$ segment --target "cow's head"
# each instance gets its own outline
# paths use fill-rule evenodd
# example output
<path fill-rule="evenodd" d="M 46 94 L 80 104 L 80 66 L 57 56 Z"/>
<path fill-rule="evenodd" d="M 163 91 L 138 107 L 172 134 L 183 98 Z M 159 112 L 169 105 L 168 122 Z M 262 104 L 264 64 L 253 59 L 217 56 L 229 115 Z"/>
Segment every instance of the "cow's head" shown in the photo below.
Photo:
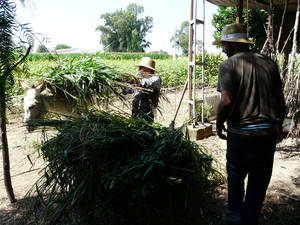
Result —
<path fill-rule="evenodd" d="M 24 90 L 25 90 L 24 103 L 23 102 L 24 110 L 24 124 L 25 124 L 28 131 L 33 131 L 34 127 L 30 122 L 35 119 L 41 119 L 44 117 L 45 111 L 45 106 L 42 97 L 41 93 L 44 89 L 46 84 L 47 83 L 43 82 L 37 85 L 34 85 L 34 84 L 30 86 L 28 85 L 24 82 L 20 80 L 19 79 L 19 83 Z"/>

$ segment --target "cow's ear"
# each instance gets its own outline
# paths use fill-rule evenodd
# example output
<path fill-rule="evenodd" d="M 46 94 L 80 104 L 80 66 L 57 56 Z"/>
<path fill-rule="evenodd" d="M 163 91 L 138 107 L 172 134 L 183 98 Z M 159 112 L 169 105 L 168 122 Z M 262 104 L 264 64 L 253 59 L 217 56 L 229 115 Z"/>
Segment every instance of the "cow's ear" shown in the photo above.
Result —
<path fill-rule="evenodd" d="M 46 82 L 44 81 L 42 82 L 35 87 L 37 88 L 35 88 L 38 93 L 40 93 L 44 90 L 46 86 Z"/>
<path fill-rule="evenodd" d="M 23 80 L 18 80 L 18 82 L 22 88 L 26 91 L 30 88 Z"/>

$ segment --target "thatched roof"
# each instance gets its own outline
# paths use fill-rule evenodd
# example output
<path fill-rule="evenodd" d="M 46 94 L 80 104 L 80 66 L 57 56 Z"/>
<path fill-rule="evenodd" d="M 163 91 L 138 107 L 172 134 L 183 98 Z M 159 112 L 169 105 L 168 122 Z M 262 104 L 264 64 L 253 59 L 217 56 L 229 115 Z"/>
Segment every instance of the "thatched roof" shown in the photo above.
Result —
<path fill-rule="evenodd" d="M 256 2 L 258 5 L 259 9 L 263 9 L 267 10 L 269 7 L 269 5 L 270 1 L 268 0 L 243 0 L 243 7 L 246 8 L 247 6 L 247 1 L 250 9 L 254 9 L 257 8 Z M 209 2 L 218 6 L 232 6 L 232 7 L 236 6 L 237 2 L 237 0 L 206 0 Z M 297 0 L 289 0 L 288 3 L 288 11 L 296 11 L 297 9 Z M 273 5 L 278 8 L 284 9 L 285 4 L 285 0 L 273 0 Z"/>

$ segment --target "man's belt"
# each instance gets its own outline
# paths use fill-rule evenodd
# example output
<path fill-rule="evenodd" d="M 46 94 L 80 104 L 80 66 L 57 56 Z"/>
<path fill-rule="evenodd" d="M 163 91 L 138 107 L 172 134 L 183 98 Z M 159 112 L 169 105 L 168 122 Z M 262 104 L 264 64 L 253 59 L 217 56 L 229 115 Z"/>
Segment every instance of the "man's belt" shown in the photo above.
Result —
<path fill-rule="evenodd" d="M 238 129 L 230 127 L 228 127 L 227 130 L 232 133 L 243 135 L 271 135 L 275 133 L 276 132 L 274 128 L 261 129 L 247 130 Z"/>

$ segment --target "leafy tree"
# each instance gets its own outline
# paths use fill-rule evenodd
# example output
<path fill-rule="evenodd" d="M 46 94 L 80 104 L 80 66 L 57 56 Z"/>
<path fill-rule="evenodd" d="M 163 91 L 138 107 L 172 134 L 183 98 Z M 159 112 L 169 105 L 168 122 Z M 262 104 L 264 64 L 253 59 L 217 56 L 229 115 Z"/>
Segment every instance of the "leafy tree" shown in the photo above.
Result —
<path fill-rule="evenodd" d="M 39 45 L 36 51 L 38 53 L 48 53 L 49 52 L 48 48 L 44 45 L 40 44 L 42 45 Z"/>
<path fill-rule="evenodd" d="M 102 14 L 100 18 L 104 20 L 104 25 L 101 25 L 96 28 L 96 30 L 101 32 L 101 38 L 100 42 L 104 47 L 105 51 L 122 52 L 144 52 L 146 48 L 152 44 L 145 39 L 148 32 L 150 32 L 153 25 L 153 18 L 148 16 L 142 18 L 140 15 L 144 12 L 144 8 L 136 4 L 129 4 L 126 10 L 118 10 L 115 12 Z"/>
<path fill-rule="evenodd" d="M 67 49 L 72 48 L 72 47 L 65 44 L 58 44 L 57 46 L 56 44 L 55 50 L 63 49 Z"/>
<path fill-rule="evenodd" d="M 248 13 L 249 22 L 247 22 L 247 16 L 246 18 L 247 9 L 243 9 L 243 18 L 245 22 L 249 24 L 249 35 L 252 39 L 255 44 L 252 46 L 254 51 L 259 51 L 263 46 L 267 36 L 264 27 L 264 25 L 266 25 L 268 17 L 268 13 L 264 10 L 259 11 L 255 10 L 249 10 Z M 216 40 L 220 39 L 222 30 L 225 25 L 228 24 L 235 23 L 236 13 L 236 8 L 232 7 L 219 7 L 218 12 L 218 14 L 213 15 L 212 25 L 216 28 L 216 30 L 213 35 Z"/>
<path fill-rule="evenodd" d="M 173 43 L 172 47 L 176 49 L 181 49 L 181 50 L 184 55 L 188 55 L 189 51 L 189 28 L 190 26 L 189 21 L 183 21 L 180 28 L 175 31 L 174 35 L 170 40 L 171 43 Z M 203 41 L 198 40 L 197 43 L 198 48 L 198 52 L 201 50 L 202 42 Z"/>
<path fill-rule="evenodd" d="M 249 36 L 253 41 L 252 49 L 255 51 L 260 52 L 266 40 L 267 36 L 265 28 L 267 29 L 268 19 L 268 12 L 264 10 L 252 9 L 248 9 L 248 22 L 247 19 L 247 9 L 243 9 L 243 21 L 245 21 L 245 25 L 248 24 L 249 28 Z M 219 7 L 217 14 L 213 15 L 212 25 L 216 28 L 216 30 L 213 35 L 216 40 L 220 39 L 222 30 L 226 24 L 235 23 L 236 13 L 236 7 Z M 285 17 L 285 21 L 283 25 L 282 36 L 280 39 L 279 47 L 279 51 L 281 51 L 294 25 L 295 17 L 295 12 L 288 12 Z M 273 13 L 273 32 L 274 44 L 276 43 L 279 31 L 283 13 L 281 9 L 275 9 Z M 292 40 L 290 38 L 284 50 L 285 55 L 291 52 Z M 298 34 L 298 44 L 300 39 Z"/>
<path fill-rule="evenodd" d="M 182 22 L 180 29 L 178 29 L 176 30 L 174 35 L 170 40 L 171 43 L 173 43 L 172 47 L 175 48 L 181 49 L 184 55 L 188 55 L 189 43 L 189 22 L 187 21 L 183 21 L 185 22 Z"/>
<path fill-rule="evenodd" d="M 2 150 L 3 162 L 4 180 L 6 191 L 8 195 L 10 202 L 14 202 L 16 201 L 13 190 L 11 181 L 10 170 L 9 151 L 7 138 L 6 119 L 7 121 L 6 112 L 7 95 L 8 89 L 8 84 L 12 85 L 13 81 L 13 77 L 12 72 L 26 57 L 30 53 L 31 47 L 28 48 L 27 51 L 23 57 L 17 60 L 16 53 L 18 46 L 14 42 L 14 33 L 21 25 L 15 19 L 16 16 L 15 3 L 9 0 L 0 0 L 0 32 L 1 36 L 0 41 L 0 114 L 1 136 Z M 25 31 L 24 35 L 30 38 L 27 34 L 26 30 L 24 29 L 22 30 Z"/>

